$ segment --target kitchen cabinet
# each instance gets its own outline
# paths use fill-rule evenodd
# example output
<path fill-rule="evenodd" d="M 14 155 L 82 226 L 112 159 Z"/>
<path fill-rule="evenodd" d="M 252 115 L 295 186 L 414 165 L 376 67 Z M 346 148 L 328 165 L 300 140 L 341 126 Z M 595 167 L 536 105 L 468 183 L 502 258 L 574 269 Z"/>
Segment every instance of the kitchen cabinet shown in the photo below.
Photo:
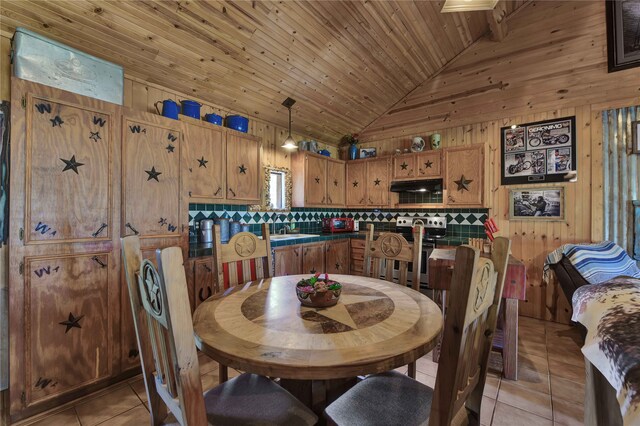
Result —
<path fill-rule="evenodd" d="M 365 239 L 357 239 L 353 238 L 350 242 L 350 274 L 355 275 L 364 275 L 364 263 Z"/>
<path fill-rule="evenodd" d="M 305 152 L 294 156 L 292 160 L 292 182 L 293 186 L 292 203 L 293 207 L 326 207 L 331 206 L 344 207 L 345 193 L 345 162 L 317 154 Z"/>
<path fill-rule="evenodd" d="M 181 216 L 188 213 L 181 207 L 180 186 L 180 158 L 183 139 L 182 126 L 180 122 L 155 115 L 126 109 L 123 119 L 123 138 L 122 143 L 123 155 L 123 221 L 125 234 L 136 234 L 143 238 L 179 238 L 182 231 Z"/>
<path fill-rule="evenodd" d="M 391 203 L 391 198 L 389 190 L 391 157 L 377 159 L 357 160 L 351 161 L 347 163 L 347 186 L 349 190 L 347 192 L 347 206 L 352 207 L 359 207 L 363 206 L 372 207 L 388 207 Z"/>
<path fill-rule="evenodd" d="M 263 173 L 260 154 L 261 148 L 260 139 L 246 134 L 226 129 L 226 198 L 229 202 L 239 204 L 260 203 L 262 190 L 261 184 L 263 177 Z"/>
<path fill-rule="evenodd" d="M 349 239 L 341 239 L 339 240 L 331 240 L 325 242 L 325 263 L 326 267 L 325 272 L 329 274 L 349 274 Z"/>
<path fill-rule="evenodd" d="M 196 308 L 208 298 L 220 291 L 214 271 L 214 257 L 206 257 L 204 258 L 196 259 L 193 263 L 193 271 L 194 281 L 193 285 L 194 295 L 194 301 L 193 308 Z"/>
<path fill-rule="evenodd" d="M 84 388 L 104 382 L 119 372 L 119 356 L 117 340 L 120 311 L 119 295 L 120 179 L 120 106 L 13 78 L 12 89 L 9 212 L 9 332 L 12 340 L 9 349 L 10 375 L 9 414 L 13 421 L 79 395 Z"/>
<path fill-rule="evenodd" d="M 318 272 L 324 273 L 325 269 L 325 262 L 324 249 L 325 245 L 324 241 L 319 243 L 310 243 L 302 245 L 302 274 L 314 274 Z"/>
<path fill-rule="evenodd" d="M 275 276 L 297 275 L 302 273 L 302 245 L 291 245 L 289 246 L 277 247 L 273 249 L 273 254 L 275 266 Z"/>
<path fill-rule="evenodd" d="M 185 136 L 181 149 L 181 170 L 182 186 L 181 193 L 188 196 L 189 202 L 196 203 L 219 203 L 225 198 L 226 190 L 225 174 L 226 166 L 224 149 L 225 145 L 226 133 L 222 127 L 187 117 L 181 116 L 181 120 L 185 123 Z M 176 148 L 169 140 L 167 150 Z"/>
<path fill-rule="evenodd" d="M 482 207 L 484 203 L 484 146 L 480 144 L 466 146 L 447 148 L 444 154 L 445 167 L 444 182 L 446 193 L 445 201 L 447 206 L 464 207 Z"/>
<path fill-rule="evenodd" d="M 435 151 L 427 151 L 419 153 L 404 154 L 393 157 L 393 180 L 414 180 L 434 178 L 438 178 L 442 177 L 442 151 L 437 150 Z"/>

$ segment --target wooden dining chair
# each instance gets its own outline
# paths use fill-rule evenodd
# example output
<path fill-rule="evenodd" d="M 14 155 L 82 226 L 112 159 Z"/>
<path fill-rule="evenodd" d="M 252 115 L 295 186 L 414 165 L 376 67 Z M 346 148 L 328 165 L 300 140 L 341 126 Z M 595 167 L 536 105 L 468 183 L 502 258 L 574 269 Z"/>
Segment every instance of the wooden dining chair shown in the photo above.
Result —
<path fill-rule="evenodd" d="M 244 373 L 210 390 L 203 394 L 187 289 L 187 285 L 181 249 L 176 246 L 157 251 L 158 270 L 149 260 L 142 260 L 138 236 L 121 238 L 123 259 L 140 354 L 152 425 L 159 425 L 166 417 L 168 408 L 181 425 L 199 426 L 210 424 L 248 424 L 311 425 L 317 423 L 317 416 L 285 390 L 268 378 L 254 374 Z"/>
<path fill-rule="evenodd" d="M 348 391 L 325 409 L 325 416 L 329 422 L 337 425 L 380 424 L 424 425 L 441 426 L 455 424 L 468 424 L 479 425 L 481 403 L 487 372 L 489 355 L 495 330 L 510 248 L 510 240 L 499 236 L 494 242 L 491 259 L 481 258 L 479 250 L 466 245 L 457 248 L 451 290 L 451 305 L 445 320 L 442 350 L 436 378 L 435 390 L 415 380 L 393 371 L 369 376 Z"/>
<path fill-rule="evenodd" d="M 262 226 L 262 240 L 250 232 L 241 232 L 233 236 L 227 244 L 222 244 L 220 236 L 220 226 L 215 224 L 213 232 L 214 245 L 213 250 L 214 260 L 216 264 L 217 288 L 228 288 L 251 281 L 273 277 L 272 269 L 273 267 L 269 228 L 265 222 Z"/>
<path fill-rule="evenodd" d="M 411 283 L 413 290 L 419 291 L 420 279 L 420 268 L 422 256 L 422 246 L 423 228 L 420 224 L 413 229 L 414 243 L 409 243 L 402 234 L 387 232 L 380 233 L 377 239 L 374 239 L 374 225 L 370 223 L 367 227 L 364 264 L 365 268 L 365 275 L 371 277 L 397 283 L 404 286 L 408 285 L 408 264 L 412 262 Z M 416 378 L 416 364 L 413 362 L 408 365 L 408 375 L 412 378 Z M 398 279 L 394 278 L 395 262 L 398 262 Z"/>

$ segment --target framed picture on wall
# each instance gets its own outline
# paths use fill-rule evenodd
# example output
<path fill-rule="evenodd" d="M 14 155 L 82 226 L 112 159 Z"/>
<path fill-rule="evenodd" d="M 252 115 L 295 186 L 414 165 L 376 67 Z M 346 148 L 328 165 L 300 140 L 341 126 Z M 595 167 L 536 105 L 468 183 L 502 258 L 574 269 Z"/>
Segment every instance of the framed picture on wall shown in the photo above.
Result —
<path fill-rule="evenodd" d="M 575 117 L 566 117 L 557 119 L 520 124 L 501 128 L 501 155 L 502 159 L 501 178 L 501 185 L 538 183 L 549 182 L 562 182 L 570 171 L 576 171 L 576 144 Z"/>
<path fill-rule="evenodd" d="M 635 67 L 640 66 L 640 28 L 638 23 L 640 22 L 640 1 L 636 0 L 615 0 L 606 2 L 607 45 L 608 57 L 608 68 L 609 72 L 613 72 Z"/>
<path fill-rule="evenodd" d="M 552 187 L 554 188 L 516 189 L 509 189 L 509 220 L 536 220 L 559 221 L 564 220 L 564 187 Z"/>
<path fill-rule="evenodd" d="M 640 154 L 640 121 L 635 121 L 631 123 L 632 127 L 632 140 L 631 149 L 632 153 L 639 154 Z"/>

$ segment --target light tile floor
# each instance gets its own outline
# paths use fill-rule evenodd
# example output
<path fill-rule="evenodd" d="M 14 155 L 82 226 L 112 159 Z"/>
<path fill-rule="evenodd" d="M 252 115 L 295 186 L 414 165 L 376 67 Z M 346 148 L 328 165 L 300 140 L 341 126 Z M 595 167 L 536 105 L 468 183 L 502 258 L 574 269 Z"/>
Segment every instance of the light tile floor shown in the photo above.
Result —
<path fill-rule="evenodd" d="M 569 326 L 527 318 L 520 316 L 519 369 L 519 381 L 502 380 L 500 373 L 501 365 L 500 356 L 492 357 L 492 370 L 487 378 L 481 412 L 481 424 L 489 426 L 583 425 L 584 376 L 584 363 L 579 347 L 580 338 L 578 330 Z M 144 386 L 140 376 L 74 402 L 18 423 L 22 426 L 31 425 L 45 426 L 147 425 L 149 421 Z M 437 364 L 433 363 L 430 354 L 417 361 L 417 379 L 431 387 L 435 385 Z M 200 365 L 204 390 L 214 386 L 218 383 L 218 368 L 215 362 L 201 354 Z M 230 370 L 230 377 L 238 373 Z"/>

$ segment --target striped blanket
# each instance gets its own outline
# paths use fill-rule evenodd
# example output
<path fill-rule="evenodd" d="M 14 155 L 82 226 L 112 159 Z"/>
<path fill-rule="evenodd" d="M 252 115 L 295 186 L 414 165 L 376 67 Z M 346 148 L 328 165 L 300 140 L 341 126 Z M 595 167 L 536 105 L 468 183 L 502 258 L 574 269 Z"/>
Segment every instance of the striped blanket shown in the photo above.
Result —
<path fill-rule="evenodd" d="M 549 266 L 560 262 L 563 256 L 567 257 L 568 259 L 585 280 L 591 284 L 596 284 L 601 283 L 619 276 L 624 276 L 640 278 L 640 270 L 634 260 L 619 246 L 613 242 L 605 241 L 600 243 L 590 244 L 568 244 L 564 245 L 552 252 L 546 257 L 543 270 L 544 281 L 548 281 Z"/>

